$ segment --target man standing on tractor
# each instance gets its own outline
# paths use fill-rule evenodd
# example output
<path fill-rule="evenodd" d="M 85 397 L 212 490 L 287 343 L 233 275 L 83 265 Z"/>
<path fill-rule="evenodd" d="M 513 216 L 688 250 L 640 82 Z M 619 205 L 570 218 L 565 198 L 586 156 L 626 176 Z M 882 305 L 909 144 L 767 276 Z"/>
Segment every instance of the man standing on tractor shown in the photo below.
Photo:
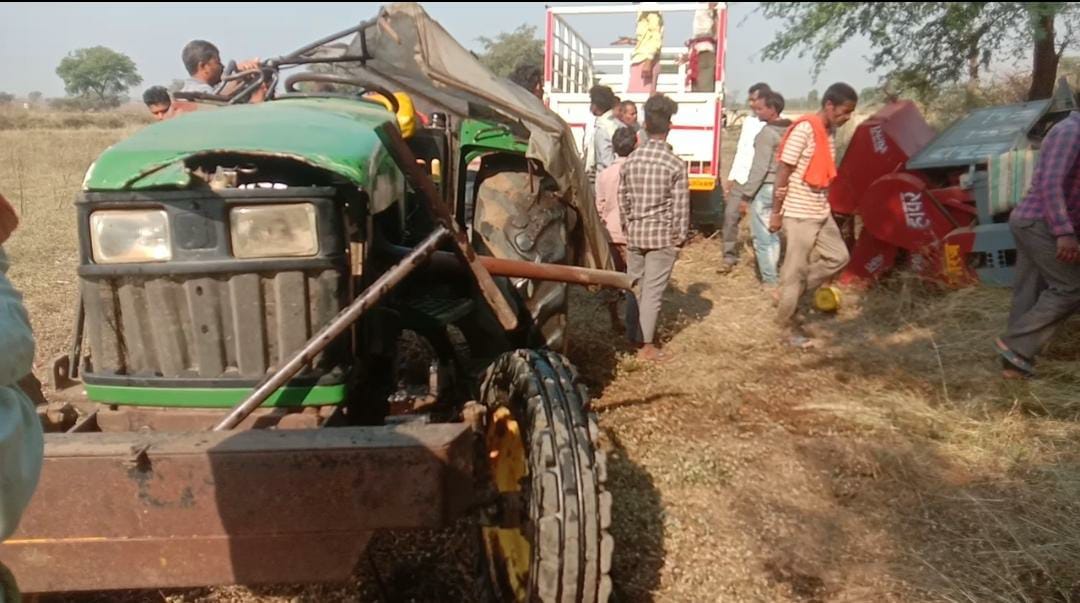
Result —
<path fill-rule="evenodd" d="M 725 198 L 733 200 L 725 204 L 722 234 L 724 254 L 723 262 L 718 270 L 719 274 L 728 274 L 738 264 L 738 242 L 739 224 L 741 217 L 739 200 L 742 194 L 739 188 L 747 183 L 755 156 L 755 140 L 766 124 L 757 117 L 763 97 L 772 90 L 767 83 L 757 83 L 749 88 L 748 104 L 751 114 L 743 122 L 736 151 L 725 187 Z"/>
<path fill-rule="evenodd" d="M 35 412 L 33 403 L 18 384 L 31 374 L 34 354 L 34 343 L 30 323 L 21 298 L 6 276 L 9 263 L 2 247 L 17 225 L 18 221 L 14 210 L 4 197 L 0 195 L 0 350 L 4 350 L 0 357 L 0 541 L 7 539 L 15 530 L 37 484 L 43 458 L 43 435 L 40 421 Z M 0 563 L 0 603 L 19 600 L 13 576 Z"/>
<path fill-rule="evenodd" d="M 1072 112 L 1067 118 L 1053 127 L 1042 143 L 1031 186 L 1023 201 L 1010 213 L 1009 225 L 1017 246 L 1016 272 L 1011 309 L 1005 334 L 996 340 L 996 348 L 1002 360 L 1003 377 L 1013 379 L 1034 376 L 1034 358 L 1049 343 L 1059 325 L 1080 309 L 1080 246 L 1077 235 L 1080 230 L 1080 114 Z"/>
<path fill-rule="evenodd" d="M 796 315 L 800 299 L 805 291 L 813 291 L 839 273 L 849 262 L 849 252 L 832 214 L 828 198 L 828 190 L 836 174 L 834 131 L 849 121 L 858 101 L 857 93 L 849 84 L 837 83 L 826 89 L 819 112 L 799 118 L 787 132 L 780 144 L 779 158 L 769 230 L 774 233 L 783 228 L 787 243 L 785 257 L 781 270 L 777 322 L 787 332 L 787 344 L 802 349 L 813 346 L 811 340 L 797 330 Z"/>
<path fill-rule="evenodd" d="M 619 206 L 628 248 L 628 272 L 636 290 L 637 305 L 628 304 L 626 320 L 630 341 L 641 346 L 638 356 L 644 360 L 657 361 L 666 359 L 655 344 L 656 327 L 663 293 L 666 288 L 680 249 L 688 238 L 690 211 L 689 181 L 686 163 L 675 154 L 666 140 L 671 127 L 671 119 L 678 109 L 676 102 L 662 94 L 650 98 L 644 105 L 646 141 L 628 157 L 622 168 L 618 191 Z"/>

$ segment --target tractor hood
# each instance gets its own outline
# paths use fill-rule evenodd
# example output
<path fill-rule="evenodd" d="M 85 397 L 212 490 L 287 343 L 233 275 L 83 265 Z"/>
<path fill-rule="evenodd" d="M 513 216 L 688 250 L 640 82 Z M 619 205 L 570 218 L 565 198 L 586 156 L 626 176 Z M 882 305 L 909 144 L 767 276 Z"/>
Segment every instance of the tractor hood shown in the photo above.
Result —
<path fill-rule="evenodd" d="M 395 122 L 392 114 L 377 105 L 365 101 L 331 98 L 295 98 L 250 105 L 231 106 L 192 112 L 146 127 L 129 138 L 107 149 L 88 170 L 83 187 L 86 191 L 143 190 L 153 188 L 185 188 L 193 177 L 184 166 L 185 160 L 203 154 L 236 153 L 290 158 L 333 173 L 360 187 L 366 186 L 377 162 L 389 160 L 374 129 L 388 122 Z"/>

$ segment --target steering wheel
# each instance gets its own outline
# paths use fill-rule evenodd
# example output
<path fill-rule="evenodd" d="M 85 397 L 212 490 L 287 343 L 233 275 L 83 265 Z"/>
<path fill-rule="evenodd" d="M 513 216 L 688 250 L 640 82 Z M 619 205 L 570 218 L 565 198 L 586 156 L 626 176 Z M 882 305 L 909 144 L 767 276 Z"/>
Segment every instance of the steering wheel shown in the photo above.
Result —
<path fill-rule="evenodd" d="M 285 82 L 285 90 L 290 93 L 297 93 L 296 85 L 302 82 L 314 82 L 347 85 L 358 88 L 357 95 L 362 101 L 383 105 L 375 101 L 363 97 L 364 93 L 373 92 L 385 98 L 391 107 L 391 112 L 396 114 L 400 108 L 399 102 L 392 92 L 381 86 L 354 76 L 308 72 L 304 72 L 290 76 Z"/>

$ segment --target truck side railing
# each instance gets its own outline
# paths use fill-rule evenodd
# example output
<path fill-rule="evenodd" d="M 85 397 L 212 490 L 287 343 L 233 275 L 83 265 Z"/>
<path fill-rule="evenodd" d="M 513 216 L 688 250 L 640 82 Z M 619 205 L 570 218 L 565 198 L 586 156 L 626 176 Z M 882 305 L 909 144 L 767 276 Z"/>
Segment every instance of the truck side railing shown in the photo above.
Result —
<path fill-rule="evenodd" d="M 596 48 L 592 49 L 593 67 L 599 84 L 608 86 L 617 91 L 628 90 L 633 47 L 626 47 L 610 47 Z M 669 94 L 690 92 L 686 77 L 686 63 L 680 60 L 687 52 L 686 47 L 663 47 L 660 56 L 660 72 L 657 79 L 657 92 Z"/>
<path fill-rule="evenodd" d="M 592 49 L 584 40 L 564 19 L 549 11 L 547 19 L 544 73 L 546 91 L 554 92 L 586 93 L 593 84 L 594 74 L 593 70 Z"/>

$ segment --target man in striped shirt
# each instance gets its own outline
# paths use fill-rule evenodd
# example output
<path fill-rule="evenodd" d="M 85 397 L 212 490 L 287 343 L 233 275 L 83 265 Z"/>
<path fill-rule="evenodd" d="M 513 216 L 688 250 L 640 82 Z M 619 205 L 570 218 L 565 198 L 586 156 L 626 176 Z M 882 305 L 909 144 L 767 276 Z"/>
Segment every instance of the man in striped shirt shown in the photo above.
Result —
<path fill-rule="evenodd" d="M 1080 245 L 1076 236 L 1080 228 L 1080 114 L 1074 112 L 1052 128 L 1042 144 L 1031 187 L 1022 202 L 1010 214 L 1009 225 L 1017 246 L 1016 274 L 1011 311 L 1005 335 L 996 341 L 997 349 L 1002 358 L 1005 378 L 1032 376 L 1035 357 L 1049 342 L 1058 326 L 1080 309 Z"/>
<path fill-rule="evenodd" d="M 677 110 L 676 102 L 662 95 L 655 95 L 644 104 L 646 141 L 630 155 L 621 169 L 618 193 L 620 214 L 628 248 L 628 272 L 636 290 L 637 307 L 628 303 L 626 320 L 628 335 L 632 342 L 641 344 L 639 357 L 646 360 L 663 360 L 664 356 L 655 345 L 655 333 L 662 295 L 665 290 L 680 249 L 688 238 L 690 203 L 687 165 L 672 150 L 666 141 L 671 125 L 671 118 Z"/>
<path fill-rule="evenodd" d="M 828 200 L 828 187 L 836 175 L 834 134 L 836 129 L 849 121 L 858 101 L 857 93 L 848 84 L 838 83 L 829 87 L 824 94 L 820 112 L 798 119 L 782 141 L 774 193 L 774 202 L 769 226 L 772 233 L 783 229 L 788 244 L 780 275 L 777 323 L 788 331 L 789 343 L 802 349 L 811 345 L 810 340 L 796 330 L 795 318 L 800 298 L 805 291 L 814 290 L 840 272 L 849 261 L 849 253 L 838 227 L 833 218 Z"/>

